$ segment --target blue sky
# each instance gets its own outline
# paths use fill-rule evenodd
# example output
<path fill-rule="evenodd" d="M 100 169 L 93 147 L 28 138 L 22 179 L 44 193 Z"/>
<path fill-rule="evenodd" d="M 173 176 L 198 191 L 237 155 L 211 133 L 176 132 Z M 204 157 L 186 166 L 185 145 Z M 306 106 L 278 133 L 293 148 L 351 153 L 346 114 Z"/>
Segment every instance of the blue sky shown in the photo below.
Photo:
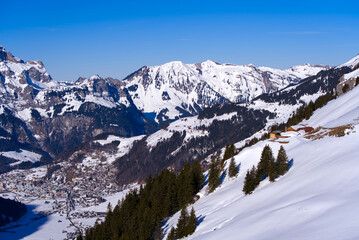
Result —
<path fill-rule="evenodd" d="M 1 3 L 0 44 L 17 56 L 25 60 L 42 60 L 49 72 L 55 80 L 75 80 L 80 76 L 86 77 L 97 73 L 104 77 L 110 76 L 121 79 L 144 65 L 157 65 L 176 60 L 188 63 L 200 62 L 209 59 L 222 63 L 249 64 L 279 68 L 285 68 L 295 65 L 309 62 L 315 64 L 339 65 L 359 53 L 359 3 L 355 1 L 298 1 L 294 4 L 290 1 L 194 1 L 90 1 L 59 0 L 45 1 L 18 1 L 5 1 Z"/>

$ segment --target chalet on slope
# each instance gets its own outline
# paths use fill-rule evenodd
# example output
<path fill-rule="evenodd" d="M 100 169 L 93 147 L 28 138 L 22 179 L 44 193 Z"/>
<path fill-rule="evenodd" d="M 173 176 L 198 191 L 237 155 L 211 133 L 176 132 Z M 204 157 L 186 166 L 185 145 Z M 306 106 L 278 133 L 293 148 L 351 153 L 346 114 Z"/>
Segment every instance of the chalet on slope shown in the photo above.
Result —
<path fill-rule="evenodd" d="M 281 135 L 281 131 L 273 131 L 271 132 L 270 133 L 270 139 L 276 139 L 280 138 Z"/>
<path fill-rule="evenodd" d="M 291 126 L 286 129 L 287 133 L 289 131 L 298 131 L 296 130 L 292 127 Z"/>

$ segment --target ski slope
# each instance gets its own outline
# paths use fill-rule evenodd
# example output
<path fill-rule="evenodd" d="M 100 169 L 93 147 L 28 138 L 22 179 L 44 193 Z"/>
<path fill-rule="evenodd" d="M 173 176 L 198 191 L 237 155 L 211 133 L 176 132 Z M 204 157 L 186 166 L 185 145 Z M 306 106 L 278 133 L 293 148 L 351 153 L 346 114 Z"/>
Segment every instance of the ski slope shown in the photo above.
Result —
<path fill-rule="evenodd" d="M 261 152 L 265 144 L 269 144 L 276 156 L 281 144 L 277 141 L 264 141 L 242 151 L 239 155 L 235 156 L 236 163 L 240 165 L 239 175 L 233 179 L 226 177 L 220 187 L 210 194 L 206 195 L 206 187 L 202 190 L 200 199 L 193 206 L 200 222 L 194 234 L 186 238 L 199 240 L 236 239 L 348 239 L 359 239 L 359 204 L 359 170 L 358 157 L 359 128 L 358 124 L 359 110 L 359 89 L 358 87 L 328 104 L 314 113 L 312 117 L 293 128 L 298 128 L 304 125 L 308 126 L 334 129 L 342 129 L 344 124 L 344 136 L 340 137 L 330 136 L 324 136 L 317 140 L 308 139 L 303 131 L 286 133 L 288 143 L 283 145 L 290 159 L 293 159 L 294 163 L 288 173 L 271 183 L 267 179 L 263 181 L 253 194 L 246 196 L 242 192 L 243 180 L 247 170 L 258 163 Z M 166 222 L 164 229 L 166 235 L 172 226 L 176 226 L 179 214 L 177 213 Z"/>

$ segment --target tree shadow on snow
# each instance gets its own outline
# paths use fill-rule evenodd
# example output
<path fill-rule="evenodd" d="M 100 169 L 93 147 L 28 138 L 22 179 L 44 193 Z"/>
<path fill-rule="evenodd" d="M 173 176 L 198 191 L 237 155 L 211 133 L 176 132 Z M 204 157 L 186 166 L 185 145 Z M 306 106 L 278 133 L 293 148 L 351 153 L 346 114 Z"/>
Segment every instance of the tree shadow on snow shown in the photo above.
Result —
<path fill-rule="evenodd" d="M 288 163 L 288 171 L 291 169 L 294 163 L 294 159 L 292 158 Z"/>
<path fill-rule="evenodd" d="M 198 226 L 204 221 L 205 217 L 206 216 L 199 215 L 201 216 L 197 217 L 197 223 L 196 228 Z"/>
<path fill-rule="evenodd" d="M 164 231 L 163 232 L 164 235 L 167 234 L 168 231 L 170 231 L 168 223 L 168 220 L 171 218 L 167 218 L 162 222 L 161 227 Z"/>
<path fill-rule="evenodd" d="M 38 206 L 32 205 L 26 205 L 27 209 L 27 213 L 19 220 L 15 222 L 6 225 L 0 228 L 0 239 L 13 240 L 21 239 L 34 233 L 39 230 L 39 228 L 43 225 L 49 220 L 48 216 L 43 215 L 34 213 L 34 209 Z"/>
<path fill-rule="evenodd" d="M 209 176 L 208 172 L 204 177 L 204 182 L 201 188 L 202 188 L 208 184 L 208 174 Z"/>
<path fill-rule="evenodd" d="M 219 185 L 221 185 L 223 182 L 227 174 L 227 169 L 224 171 L 223 172 L 220 177 Z"/>
<path fill-rule="evenodd" d="M 241 172 L 240 171 L 241 164 L 240 162 L 237 166 L 237 173 Z"/>

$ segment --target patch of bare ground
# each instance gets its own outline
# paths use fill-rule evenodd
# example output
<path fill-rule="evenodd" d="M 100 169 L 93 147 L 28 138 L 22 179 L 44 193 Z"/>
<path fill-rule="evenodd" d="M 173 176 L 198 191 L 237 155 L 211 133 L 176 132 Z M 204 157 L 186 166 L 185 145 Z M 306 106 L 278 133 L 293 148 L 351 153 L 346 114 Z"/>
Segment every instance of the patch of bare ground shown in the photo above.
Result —
<path fill-rule="evenodd" d="M 326 136 L 335 137 L 342 137 L 349 134 L 354 128 L 354 125 L 352 124 L 347 124 L 349 125 L 345 125 L 332 128 L 320 127 L 318 127 L 311 132 L 306 135 L 305 138 L 307 139 L 316 140 L 321 139 Z"/>

